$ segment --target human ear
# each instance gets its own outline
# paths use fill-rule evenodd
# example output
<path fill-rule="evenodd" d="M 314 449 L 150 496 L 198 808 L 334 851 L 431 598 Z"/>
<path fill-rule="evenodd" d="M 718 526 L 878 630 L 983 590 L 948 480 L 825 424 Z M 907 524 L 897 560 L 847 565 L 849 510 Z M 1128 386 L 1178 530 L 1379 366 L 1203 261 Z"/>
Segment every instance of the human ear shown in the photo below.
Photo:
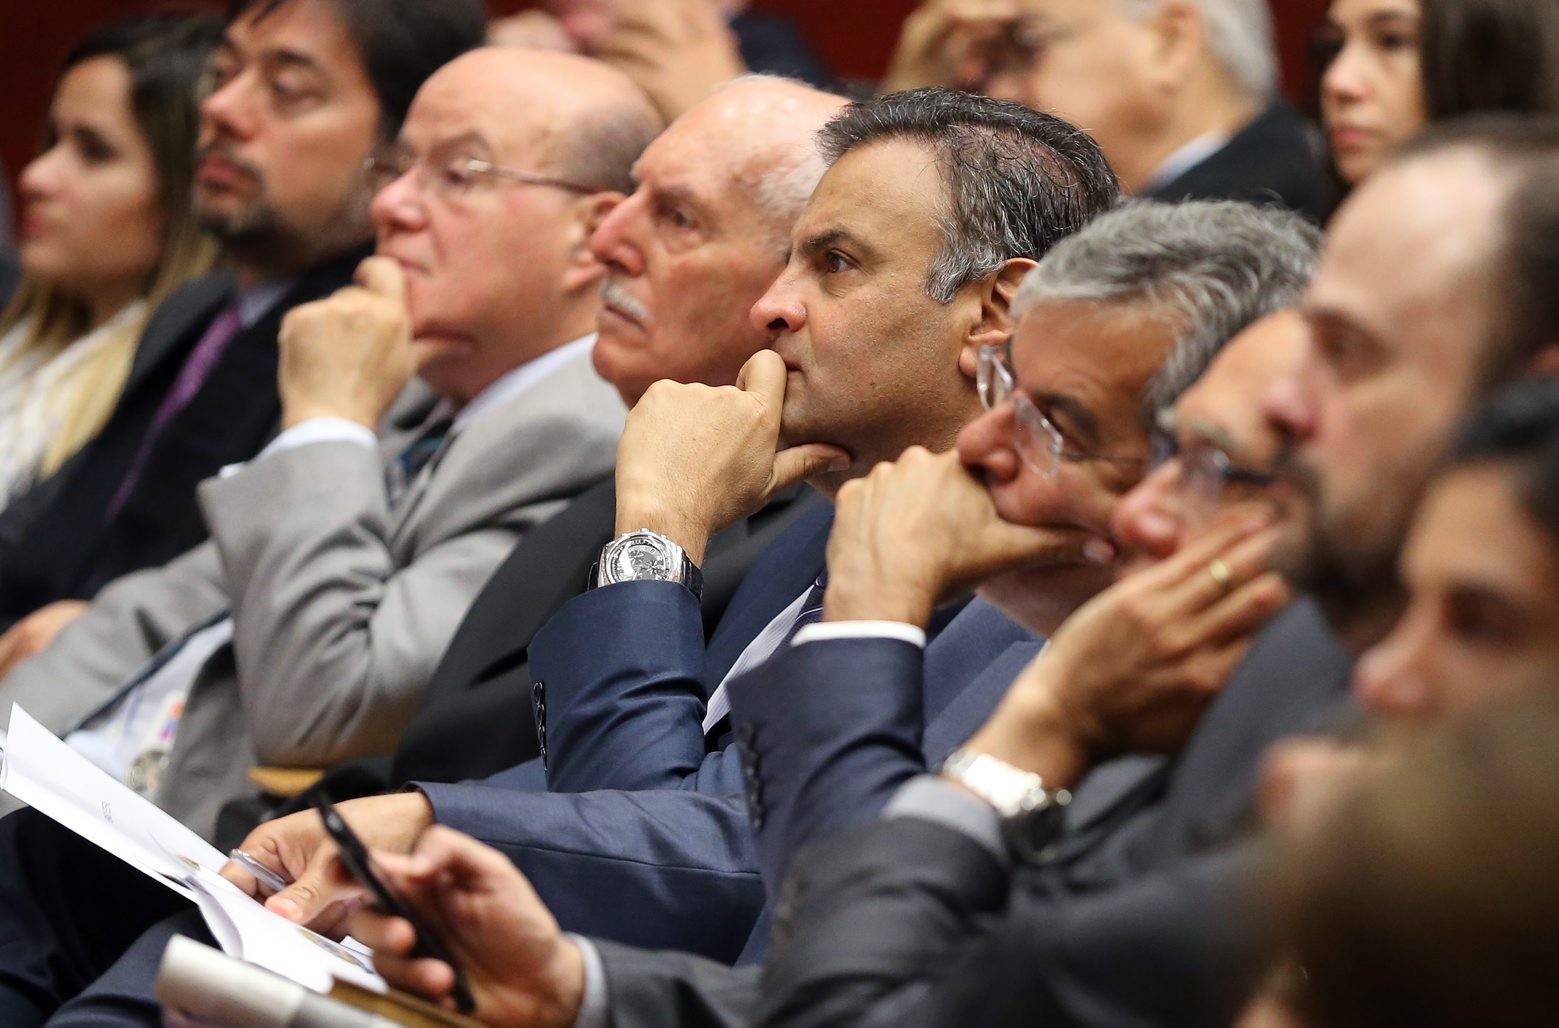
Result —
<path fill-rule="evenodd" d="M 584 288 L 592 288 L 604 274 L 605 268 L 596 257 L 589 244 L 591 237 L 608 216 L 626 197 L 620 192 L 603 192 L 590 194 L 579 199 L 574 210 L 570 233 L 568 257 L 563 286 L 569 292 Z"/>

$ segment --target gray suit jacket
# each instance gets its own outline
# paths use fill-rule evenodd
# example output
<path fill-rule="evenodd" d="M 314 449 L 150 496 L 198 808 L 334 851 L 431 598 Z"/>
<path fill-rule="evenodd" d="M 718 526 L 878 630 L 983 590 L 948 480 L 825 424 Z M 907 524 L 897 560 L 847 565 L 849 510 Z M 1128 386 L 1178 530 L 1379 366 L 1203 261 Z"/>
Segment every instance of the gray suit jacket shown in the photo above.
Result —
<path fill-rule="evenodd" d="M 0 705 L 15 701 L 57 733 L 72 731 L 121 696 L 130 677 L 159 651 L 227 608 L 235 623 L 234 641 L 205 662 L 191 689 L 157 801 L 174 815 L 209 836 L 221 803 L 247 791 L 244 775 L 252 764 L 317 765 L 391 749 L 417 709 L 436 665 L 473 597 L 525 531 L 561 510 L 568 500 L 610 472 L 624 415 L 621 401 L 584 358 L 567 362 L 519 396 L 460 430 L 437 463 L 391 511 L 386 497 L 384 467 L 406 442 L 394 429 L 383 433 L 381 454 L 348 442 L 324 442 L 271 454 L 234 476 L 203 482 L 200 499 L 212 539 L 162 568 L 127 576 L 112 585 L 43 653 L 19 667 L 0 686 Z"/>

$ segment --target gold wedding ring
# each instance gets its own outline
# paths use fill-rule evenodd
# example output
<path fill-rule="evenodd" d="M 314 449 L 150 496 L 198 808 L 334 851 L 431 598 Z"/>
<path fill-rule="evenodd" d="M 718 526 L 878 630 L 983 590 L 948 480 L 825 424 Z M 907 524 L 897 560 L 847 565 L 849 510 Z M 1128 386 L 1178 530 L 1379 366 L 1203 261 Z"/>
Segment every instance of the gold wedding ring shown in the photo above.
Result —
<path fill-rule="evenodd" d="M 1207 565 L 1207 571 L 1223 593 L 1226 594 L 1230 592 L 1234 583 L 1233 571 L 1228 563 L 1220 558 L 1216 558 Z"/>

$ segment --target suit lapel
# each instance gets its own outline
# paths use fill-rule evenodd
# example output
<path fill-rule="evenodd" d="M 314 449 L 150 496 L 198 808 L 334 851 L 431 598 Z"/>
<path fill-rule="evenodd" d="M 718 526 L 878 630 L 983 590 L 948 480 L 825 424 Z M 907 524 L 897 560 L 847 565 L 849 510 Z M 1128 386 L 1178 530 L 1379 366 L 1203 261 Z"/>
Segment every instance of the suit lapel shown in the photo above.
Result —
<path fill-rule="evenodd" d="M 807 589 L 822 571 L 828 536 L 833 521 L 833 507 L 829 503 L 807 512 L 769 546 L 755 563 L 734 596 L 707 648 L 705 680 L 706 691 L 712 693 L 745 648 L 773 619 Z"/>

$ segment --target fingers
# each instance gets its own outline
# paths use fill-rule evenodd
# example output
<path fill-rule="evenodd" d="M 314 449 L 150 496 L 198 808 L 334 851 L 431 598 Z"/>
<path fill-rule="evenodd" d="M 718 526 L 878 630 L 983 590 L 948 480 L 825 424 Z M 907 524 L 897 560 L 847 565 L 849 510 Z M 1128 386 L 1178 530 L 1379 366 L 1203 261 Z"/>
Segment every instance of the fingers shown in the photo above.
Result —
<path fill-rule="evenodd" d="M 1252 534 L 1239 536 L 1225 549 L 1201 562 L 1188 564 L 1180 569 L 1183 575 L 1181 581 L 1172 588 L 1172 599 L 1183 611 L 1201 610 L 1217 602 L 1267 570 L 1280 533 L 1276 528 L 1266 527 L 1257 530 Z"/>
<path fill-rule="evenodd" d="M 404 917 L 383 914 L 370 905 L 364 905 L 354 912 L 347 922 L 352 937 L 375 951 L 393 956 L 404 956 L 412 951 L 417 942 L 415 929 Z"/>
<path fill-rule="evenodd" d="M 375 950 L 374 961 L 376 970 L 394 987 L 425 996 L 436 1001 L 441 1000 L 452 993 L 455 980 L 453 971 L 447 963 L 431 958 L 418 958 L 412 959 Z"/>
<path fill-rule="evenodd" d="M 404 270 L 395 260 L 386 257 L 372 256 L 362 261 L 356 272 L 355 281 L 365 290 L 369 292 L 404 305 L 406 300 L 406 278 Z"/>
<path fill-rule="evenodd" d="M 810 478 L 827 472 L 848 470 L 851 462 L 849 454 L 838 447 L 826 444 L 805 444 L 776 452 L 769 495 Z"/>
<path fill-rule="evenodd" d="M 1292 591 L 1283 576 L 1277 572 L 1267 571 L 1238 586 L 1191 620 L 1191 634 L 1195 645 L 1214 644 L 1243 638 L 1258 629 L 1292 599 Z"/>
<path fill-rule="evenodd" d="M 295 923 L 306 925 L 316 920 L 332 904 L 360 893 L 361 889 L 354 884 L 344 883 L 342 875 L 335 873 L 337 859 L 335 847 L 320 847 L 302 873 L 290 884 L 264 902 L 267 908 Z"/>
<path fill-rule="evenodd" d="M 737 377 L 736 386 L 744 391 L 764 399 L 767 408 L 778 418 L 783 405 L 788 372 L 782 358 L 772 350 L 763 349 L 753 354 L 743 366 Z"/>

